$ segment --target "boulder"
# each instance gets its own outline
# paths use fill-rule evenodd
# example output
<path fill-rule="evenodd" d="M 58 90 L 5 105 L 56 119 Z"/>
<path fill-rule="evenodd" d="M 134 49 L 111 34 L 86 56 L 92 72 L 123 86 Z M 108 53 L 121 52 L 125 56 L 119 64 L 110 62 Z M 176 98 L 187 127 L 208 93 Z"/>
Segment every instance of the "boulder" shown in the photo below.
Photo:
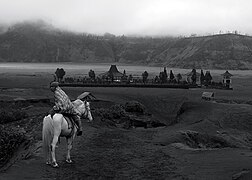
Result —
<path fill-rule="evenodd" d="M 144 114 L 145 110 L 144 104 L 143 106 L 140 102 L 136 101 L 128 101 L 130 102 L 126 102 L 125 105 L 125 111 L 128 112 L 132 112 Z"/>

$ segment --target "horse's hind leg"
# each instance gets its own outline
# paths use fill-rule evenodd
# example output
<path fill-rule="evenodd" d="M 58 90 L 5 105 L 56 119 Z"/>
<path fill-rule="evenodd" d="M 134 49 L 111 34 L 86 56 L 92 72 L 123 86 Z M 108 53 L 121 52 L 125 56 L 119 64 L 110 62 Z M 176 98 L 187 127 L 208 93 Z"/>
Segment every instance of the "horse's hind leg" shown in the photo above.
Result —
<path fill-rule="evenodd" d="M 72 163 L 71 157 L 70 156 L 70 152 L 72 148 L 73 137 L 69 138 L 66 138 L 67 142 L 67 153 L 66 162 L 68 163 Z"/>
<path fill-rule="evenodd" d="M 59 167 L 56 161 L 55 152 L 55 148 L 58 141 L 59 136 L 60 134 L 60 130 L 56 130 L 55 128 L 54 133 L 54 135 L 53 140 L 51 144 L 51 148 L 52 162 L 52 166 L 55 167 Z"/>
<path fill-rule="evenodd" d="M 46 163 L 47 165 L 51 165 L 51 154 L 50 147 L 47 148 L 48 153 L 47 151 Z"/>

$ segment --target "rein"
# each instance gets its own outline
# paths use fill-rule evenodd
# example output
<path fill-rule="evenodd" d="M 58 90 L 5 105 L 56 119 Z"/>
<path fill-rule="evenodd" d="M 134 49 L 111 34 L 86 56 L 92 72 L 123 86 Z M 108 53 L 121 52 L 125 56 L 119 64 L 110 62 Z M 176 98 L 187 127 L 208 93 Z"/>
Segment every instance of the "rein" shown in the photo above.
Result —
<path fill-rule="evenodd" d="M 88 113 L 90 110 L 89 106 L 87 105 L 87 101 L 84 101 L 85 112 L 84 113 L 85 118 L 87 118 L 88 114 Z"/>

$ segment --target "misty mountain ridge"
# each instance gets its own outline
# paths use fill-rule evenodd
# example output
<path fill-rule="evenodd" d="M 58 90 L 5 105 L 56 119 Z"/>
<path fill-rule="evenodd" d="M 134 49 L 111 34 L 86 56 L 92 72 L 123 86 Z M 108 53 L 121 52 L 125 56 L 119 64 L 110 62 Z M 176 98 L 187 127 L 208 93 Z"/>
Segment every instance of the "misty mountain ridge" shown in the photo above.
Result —
<path fill-rule="evenodd" d="M 252 69 L 252 37 L 235 34 L 224 34 L 208 36 L 183 38 L 167 37 L 136 37 L 116 36 L 107 32 L 102 36 L 83 33 L 74 33 L 57 29 L 41 21 L 33 23 L 28 22 L 16 24 L 8 28 L 0 28 L 0 62 L 67 62 L 100 63 L 127 63 L 133 65 L 150 65 L 183 68 L 212 69 Z"/>

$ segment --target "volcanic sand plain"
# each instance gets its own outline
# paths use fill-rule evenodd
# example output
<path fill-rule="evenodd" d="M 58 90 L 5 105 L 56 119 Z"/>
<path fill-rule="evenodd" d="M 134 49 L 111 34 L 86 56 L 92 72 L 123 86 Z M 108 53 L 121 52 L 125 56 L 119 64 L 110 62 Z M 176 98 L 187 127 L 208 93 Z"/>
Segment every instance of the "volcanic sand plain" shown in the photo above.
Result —
<path fill-rule="evenodd" d="M 45 164 L 41 147 L 41 135 L 43 116 L 50 110 L 50 105 L 30 106 L 25 109 L 31 118 L 24 121 L 16 122 L 12 126 L 23 126 L 27 122 L 36 129 L 33 133 L 37 140 L 29 145 L 29 153 L 21 147 L 5 169 L 1 170 L 0 179 L 218 179 L 222 180 L 236 178 L 251 178 L 252 159 L 252 76 L 233 77 L 233 90 L 199 89 L 201 88 L 189 89 L 130 88 L 68 87 L 62 87 L 73 100 L 82 92 L 89 91 L 101 101 L 91 103 L 91 109 L 95 112 L 97 108 L 108 108 L 115 104 L 124 104 L 129 101 L 137 101 L 144 105 L 146 113 L 151 114 L 151 119 L 158 120 L 168 126 L 153 128 L 136 127 L 128 128 L 112 127 L 103 122 L 94 112 L 94 121 L 90 123 L 83 122 L 84 135 L 76 138 L 72 152 L 73 164 L 68 164 L 63 161 L 66 154 L 66 146 L 63 138 L 57 149 L 57 157 L 60 167 L 55 169 Z M 0 100 L 9 101 L 34 98 L 39 99 L 47 98 L 53 100 L 53 95 L 49 88 L 49 83 L 52 79 L 52 74 L 47 72 L 40 72 L 32 73 L 13 71 L 6 73 L 2 73 L 0 77 Z M 200 98 L 203 91 L 210 91 L 215 93 L 215 101 L 205 101 Z M 22 156 L 26 151 L 26 157 Z"/>

